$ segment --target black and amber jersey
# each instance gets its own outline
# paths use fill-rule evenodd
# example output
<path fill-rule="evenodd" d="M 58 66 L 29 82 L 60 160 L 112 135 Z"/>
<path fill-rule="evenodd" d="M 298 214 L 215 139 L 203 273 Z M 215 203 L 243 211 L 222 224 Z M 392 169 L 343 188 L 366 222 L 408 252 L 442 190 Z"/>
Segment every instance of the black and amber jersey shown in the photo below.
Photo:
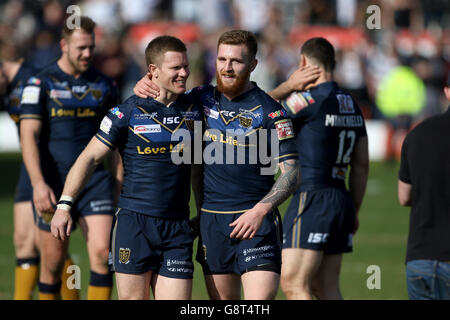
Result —
<path fill-rule="evenodd" d="M 293 120 L 301 169 L 301 185 L 296 192 L 315 190 L 330 187 L 336 187 L 345 188 L 346 171 L 351 160 L 356 141 L 361 137 L 367 136 L 364 119 L 358 106 L 350 95 L 340 90 L 335 82 L 325 82 L 306 92 L 294 92 L 286 99 L 281 102 L 283 106 Z"/>
<path fill-rule="evenodd" d="M 133 95 L 123 103 L 111 109 L 102 121 L 96 137 L 111 149 L 118 148 L 123 160 L 124 170 L 124 179 L 118 206 L 136 212 L 156 217 L 179 219 L 189 218 L 190 183 L 190 166 L 191 160 L 176 164 L 178 160 L 173 157 L 178 156 L 189 148 L 193 140 L 194 121 L 202 121 L 202 108 L 187 96 L 182 94 L 169 107 L 153 99 L 143 99 Z"/>
<path fill-rule="evenodd" d="M 202 210 L 206 212 L 219 213 L 237 213 L 244 212 L 251 208 L 267 194 L 273 186 L 275 170 L 268 170 L 274 163 L 297 158 L 297 154 L 292 123 L 281 106 L 254 83 L 254 88 L 235 98 L 230 101 L 212 86 L 204 86 L 193 89 L 189 94 L 200 102 L 203 107 L 205 128 L 203 139 L 205 144 L 203 153 L 204 173 L 204 189 Z"/>
<path fill-rule="evenodd" d="M 56 168 L 64 178 L 79 155 L 98 130 L 101 120 L 110 108 L 118 103 L 118 91 L 112 80 L 91 68 L 76 78 L 63 72 L 55 62 L 28 80 L 22 94 L 21 105 L 22 111 L 20 119 L 37 119 L 43 122 L 39 144 L 41 159 L 41 165 L 50 170 Z"/>

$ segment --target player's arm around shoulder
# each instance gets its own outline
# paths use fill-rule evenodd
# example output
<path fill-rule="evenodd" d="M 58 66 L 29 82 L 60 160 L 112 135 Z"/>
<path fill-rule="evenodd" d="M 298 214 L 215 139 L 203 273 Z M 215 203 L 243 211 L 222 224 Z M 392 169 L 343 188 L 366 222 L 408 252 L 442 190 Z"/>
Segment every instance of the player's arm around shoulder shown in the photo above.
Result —
<path fill-rule="evenodd" d="M 310 66 L 306 66 L 300 67 L 293 72 L 286 81 L 283 82 L 277 87 L 268 93 L 272 98 L 279 101 L 284 99 L 288 97 L 292 92 L 298 91 L 302 91 L 310 88 L 309 86 L 318 79 L 321 74 L 320 68 L 316 66 Z"/>

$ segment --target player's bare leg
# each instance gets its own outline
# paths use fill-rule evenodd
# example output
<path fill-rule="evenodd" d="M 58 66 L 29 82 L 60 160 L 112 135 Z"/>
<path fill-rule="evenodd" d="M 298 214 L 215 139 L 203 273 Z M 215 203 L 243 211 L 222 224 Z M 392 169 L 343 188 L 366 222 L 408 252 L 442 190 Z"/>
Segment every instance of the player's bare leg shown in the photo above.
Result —
<path fill-rule="evenodd" d="M 205 282 L 209 297 L 212 300 L 237 300 L 241 299 L 241 281 L 240 277 L 236 274 L 216 274 L 214 275 L 204 275 L 205 279 Z"/>
<path fill-rule="evenodd" d="M 66 258 L 69 241 L 68 239 L 64 240 L 59 240 L 55 239 L 51 233 L 43 230 L 39 230 L 39 236 L 41 249 L 40 274 L 40 282 L 47 284 L 55 284 L 61 281 L 61 275 L 64 263 L 65 258 Z"/>
<path fill-rule="evenodd" d="M 270 271 L 261 271 L 257 270 L 244 273 L 241 278 L 243 286 L 244 296 L 244 300 L 271 300 L 275 299 L 278 289 L 280 281 L 280 276 L 278 273 Z"/>
<path fill-rule="evenodd" d="M 148 300 L 150 295 L 150 283 L 152 276 L 152 272 L 151 271 L 141 274 L 128 274 L 116 272 L 115 273 L 116 282 L 118 295 L 120 300 Z"/>
<path fill-rule="evenodd" d="M 110 273 L 108 266 L 108 258 L 109 252 L 110 236 L 112 225 L 112 216 L 104 214 L 105 215 L 92 215 L 80 218 L 79 223 L 86 241 L 90 264 L 91 275 L 90 276 L 90 284 L 88 290 L 88 300 L 103 300 L 110 299 L 112 288 L 112 276 Z"/>
<path fill-rule="evenodd" d="M 154 274 L 152 278 L 152 283 L 153 295 L 155 300 L 190 300 L 192 295 L 192 279 L 179 279 L 166 277 L 156 274 Z"/>
<path fill-rule="evenodd" d="M 22 202 L 18 202 L 14 204 L 14 239 L 15 253 L 17 258 L 22 259 L 22 258 L 35 257 L 39 255 L 38 245 L 34 227 L 34 221 L 31 201 L 26 201 Z"/>
<path fill-rule="evenodd" d="M 14 203 L 14 232 L 13 239 L 17 264 L 15 271 L 15 277 L 14 300 L 27 300 L 32 298 L 32 292 L 36 285 L 39 273 L 39 251 L 37 237 L 38 239 L 37 229 L 34 222 L 32 207 L 31 201 L 23 201 Z"/>
<path fill-rule="evenodd" d="M 325 254 L 324 256 L 316 278 L 318 287 L 318 298 L 322 300 L 341 300 L 343 299 L 340 291 L 339 280 L 340 273 L 342 261 L 342 254 L 331 254 L 329 255 Z"/>
<path fill-rule="evenodd" d="M 283 262 L 281 270 L 281 287 L 288 300 L 309 300 L 313 299 L 312 290 L 312 282 L 319 269 L 323 256 L 323 252 L 306 249 L 292 248 L 282 249 L 282 260 Z"/>

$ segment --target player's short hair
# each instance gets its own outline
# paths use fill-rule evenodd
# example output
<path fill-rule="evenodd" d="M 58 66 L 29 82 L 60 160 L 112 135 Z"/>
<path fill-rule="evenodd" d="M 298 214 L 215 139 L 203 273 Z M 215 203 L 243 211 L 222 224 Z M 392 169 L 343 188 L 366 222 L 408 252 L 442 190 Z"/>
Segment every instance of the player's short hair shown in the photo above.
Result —
<path fill-rule="evenodd" d="M 67 39 L 70 37 L 75 30 L 80 30 L 80 29 L 89 34 L 95 33 L 94 32 L 96 25 L 96 24 L 90 17 L 86 16 L 80 16 L 79 19 L 79 25 L 75 27 L 73 25 L 73 21 L 69 21 L 70 17 L 67 18 L 64 24 L 62 32 L 62 38 Z"/>
<path fill-rule="evenodd" d="M 334 48 L 331 43 L 327 40 L 320 37 L 315 37 L 317 38 L 312 38 L 306 41 L 303 45 L 301 49 L 301 54 L 302 54 L 316 62 L 323 67 L 326 71 L 331 72 L 334 70 L 336 62 L 335 61 L 335 53 Z"/>
<path fill-rule="evenodd" d="M 186 52 L 187 50 L 186 45 L 179 39 L 175 37 L 167 35 L 162 35 L 164 36 L 159 36 L 153 39 L 146 47 L 145 52 L 146 65 L 154 64 L 158 66 L 161 64 L 161 59 L 165 53 L 169 51 L 180 52 Z"/>
<path fill-rule="evenodd" d="M 244 30 L 230 30 L 232 31 L 227 31 L 223 33 L 220 37 L 218 41 L 217 48 L 222 44 L 233 45 L 239 45 L 243 44 L 247 47 L 250 60 L 255 59 L 258 47 L 256 36 L 252 32 Z"/>

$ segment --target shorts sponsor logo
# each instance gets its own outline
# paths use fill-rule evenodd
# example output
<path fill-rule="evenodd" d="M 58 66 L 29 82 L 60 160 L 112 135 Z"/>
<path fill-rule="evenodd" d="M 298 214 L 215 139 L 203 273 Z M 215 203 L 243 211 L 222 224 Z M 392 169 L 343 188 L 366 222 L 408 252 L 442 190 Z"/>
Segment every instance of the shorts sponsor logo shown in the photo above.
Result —
<path fill-rule="evenodd" d="M 326 243 L 328 239 L 329 233 L 310 233 L 308 237 L 307 243 Z"/>
<path fill-rule="evenodd" d="M 127 264 L 129 263 L 129 259 L 131 254 L 131 250 L 128 248 L 119 248 L 119 263 L 123 264 Z"/>
<path fill-rule="evenodd" d="M 275 124 L 275 128 L 276 128 L 279 140 L 283 140 L 291 138 L 294 138 L 294 131 L 292 123 L 293 122 L 289 119 L 282 119 L 284 120 L 277 121 Z"/>
<path fill-rule="evenodd" d="M 114 205 L 113 201 L 111 200 L 105 199 L 107 200 L 100 200 L 92 201 L 90 202 L 90 206 L 93 212 L 97 212 L 101 211 L 106 212 L 110 211 L 113 212 L 115 208 Z"/>
<path fill-rule="evenodd" d="M 100 125 L 100 130 L 107 134 L 109 134 L 110 130 L 112 126 L 112 120 L 106 116 L 105 116 L 102 121 Z"/>
<path fill-rule="evenodd" d="M 135 125 L 134 128 L 134 132 L 135 134 L 148 133 L 160 133 L 161 131 L 161 125 L 157 124 L 154 124 L 150 125 Z"/>
<path fill-rule="evenodd" d="M 184 273 L 192 273 L 193 271 L 193 266 L 192 262 L 182 260 L 168 259 L 166 261 L 167 270 L 171 272 Z"/>

